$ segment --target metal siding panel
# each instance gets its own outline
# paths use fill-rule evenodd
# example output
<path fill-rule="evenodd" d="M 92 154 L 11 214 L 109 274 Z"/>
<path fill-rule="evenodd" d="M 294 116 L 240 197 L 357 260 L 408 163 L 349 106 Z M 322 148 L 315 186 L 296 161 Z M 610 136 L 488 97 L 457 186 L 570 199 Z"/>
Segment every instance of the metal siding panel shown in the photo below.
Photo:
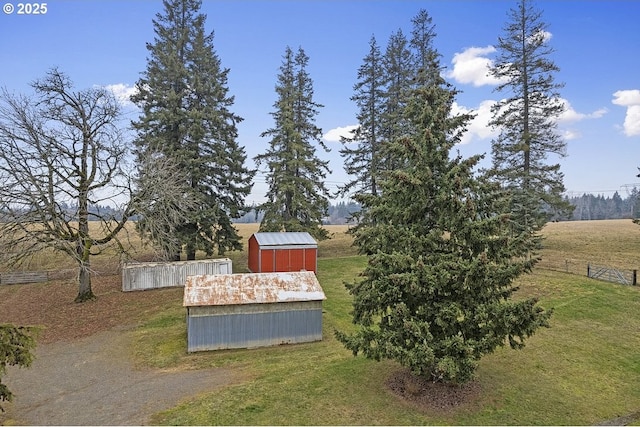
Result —
<path fill-rule="evenodd" d="M 293 249 L 289 251 L 290 255 L 290 262 L 289 271 L 299 271 L 306 270 L 305 265 L 305 249 Z"/>
<path fill-rule="evenodd" d="M 211 350 L 241 348 L 248 348 L 317 341 L 322 340 L 322 309 L 317 309 L 304 310 L 280 311 L 259 313 L 220 315 L 197 317 L 189 316 L 187 321 L 188 336 L 188 352 Z"/>
<path fill-rule="evenodd" d="M 217 306 L 279 303 L 301 301 L 317 301 L 327 299 L 314 273 L 307 271 L 299 272 L 258 273 L 215 275 L 187 276 L 183 298 L 183 305 L 192 307 L 197 306 Z"/>
<path fill-rule="evenodd" d="M 317 249 L 304 249 L 304 268 L 308 271 L 312 271 L 317 274 Z"/>
<path fill-rule="evenodd" d="M 290 252 L 289 248 L 284 250 L 275 250 L 275 272 L 288 272 L 292 271 L 291 269 Z"/>
<path fill-rule="evenodd" d="M 227 258 L 224 259 L 187 261 L 160 263 L 150 263 L 128 264 L 124 265 L 122 269 L 122 291 L 129 291 L 143 290 L 170 287 L 184 286 L 187 275 L 218 274 L 230 274 L 232 271 L 232 261 Z"/>
<path fill-rule="evenodd" d="M 262 249 L 261 247 L 260 252 L 261 258 L 260 263 L 260 267 L 259 272 L 276 272 L 275 259 L 275 251 L 268 249 Z"/>
<path fill-rule="evenodd" d="M 313 249 L 317 248 L 317 245 L 299 245 L 289 244 L 287 245 L 265 245 L 261 246 L 261 249 L 273 249 L 277 250 L 292 249 L 304 249 L 306 248 Z"/>
<path fill-rule="evenodd" d="M 256 238 L 256 240 L 261 247 L 266 246 L 298 245 L 312 245 L 317 246 L 317 242 L 313 238 L 308 232 L 259 232 L 252 235 Z"/>
<path fill-rule="evenodd" d="M 190 316 L 195 317 L 218 316 L 236 314 L 252 314 L 269 312 L 274 313 L 280 311 L 293 311 L 317 309 L 322 310 L 322 300 L 315 300 L 313 301 L 297 301 L 282 303 L 252 304 L 221 305 L 203 306 L 193 306 L 187 307 Z"/>
<path fill-rule="evenodd" d="M 248 251 L 249 251 L 248 256 L 248 266 L 250 271 L 255 273 L 260 271 L 260 248 L 254 234 L 249 238 Z"/>

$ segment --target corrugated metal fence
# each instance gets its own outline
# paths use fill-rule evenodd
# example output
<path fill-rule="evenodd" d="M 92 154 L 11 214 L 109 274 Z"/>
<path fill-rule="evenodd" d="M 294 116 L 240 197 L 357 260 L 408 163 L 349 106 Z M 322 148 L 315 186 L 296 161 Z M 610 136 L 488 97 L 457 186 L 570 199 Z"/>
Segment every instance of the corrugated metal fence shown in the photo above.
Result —
<path fill-rule="evenodd" d="M 125 264 L 122 268 L 122 291 L 131 291 L 170 287 L 184 286 L 187 276 L 221 274 L 232 274 L 232 261 L 226 257 L 222 259 L 213 259 L 190 261 L 162 262 L 139 263 Z"/>

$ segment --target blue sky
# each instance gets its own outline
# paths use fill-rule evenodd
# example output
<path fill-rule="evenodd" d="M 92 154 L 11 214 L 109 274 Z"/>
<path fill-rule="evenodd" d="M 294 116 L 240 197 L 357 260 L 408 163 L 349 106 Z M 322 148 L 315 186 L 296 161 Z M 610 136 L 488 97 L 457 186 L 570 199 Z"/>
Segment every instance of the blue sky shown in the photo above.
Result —
<path fill-rule="evenodd" d="M 486 67 L 495 57 L 493 48 L 507 21 L 507 11 L 516 4 L 512 1 L 451 0 L 423 1 L 330 1 L 204 0 L 202 10 L 207 15 L 206 30 L 215 32 L 214 44 L 223 66 L 230 69 L 228 89 L 235 98 L 234 112 L 245 119 L 239 126 L 239 141 L 250 159 L 266 150 L 268 141 L 258 135 L 273 125 L 270 114 L 275 98 L 276 75 L 286 46 L 303 47 L 310 59 L 308 71 L 314 82 L 315 100 L 324 105 L 316 119 L 332 152 L 318 151 L 319 158 L 329 161 L 333 172 L 326 182 L 331 191 L 347 180 L 339 153 L 338 134 L 356 124 L 356 107 L 349 99 L 372 34 L 384 50 L 389 36 L 400 28 L 407 36 L 411 30 L 411 20 L 422 7 L 432 16 L 437 35 L 435 46 L 442 56 L 448 79 L 460 92 L 456 108 L 478 114 L 459 149 L 464 156 L 490 152 L 491 130 L 486 126 L 490 104 L 501 97 L 486 78 Z M 558 159 L 565 175 L 565 185 L 570 196 L 587 192 L 611 196 L 615 190 L 625 197 L 627 184 L 640 183 L 637 176 L 640 158 L 640 1 L 537 1 L 551 36 L 550 45 L 556 50 L 553 59 L 560 68 L 555 80 L 566 84 L 560 93 L 568 109 L 558 125 L 568 144 L 568 158 Z M 79 88 L 110 85 L 117 94 L 127 94 L 146 67 L 146 43 L 154 41 L 152 18 L 163 9 L 161 1 L 47 0 L 46 15 L 17 15 L 18 1 L 0 0 L 0 4 L 14 6 L 13 14 L 0 13 L 0 85 L 17 92 L 29 92 L 29 83 L 54 66 L 67 73 Z M 263 175 L 258 175 L 249 203 L 263 201 L 266 190 Z M 129 118 L 134 119 L 137 113 L 131 104 L 125 106 Z"/>

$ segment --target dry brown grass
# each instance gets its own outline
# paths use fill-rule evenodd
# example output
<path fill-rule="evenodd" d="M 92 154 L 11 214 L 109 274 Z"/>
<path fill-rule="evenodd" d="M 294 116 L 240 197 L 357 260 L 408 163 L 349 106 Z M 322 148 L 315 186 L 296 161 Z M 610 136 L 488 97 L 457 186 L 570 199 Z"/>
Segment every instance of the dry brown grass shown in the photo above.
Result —
<path fill-rule="evenodd" d="M 35 256 L 26 264 L 19 268 L 25 271 L 48 271 L 55 277 L 71 277 L 75 272 L 75 263 L 65 254 L 47 250 Z M 338 257 L 356 255 L 356 249 L 351 246 L 353 238 L 347 234 L 348 226 L 344 225 L 328 225 L 324 227 L 329 231 L 331 239 L 319 242 L 319 257 Z M 153 252 L 151 248 L 145 245 L 136 231 L 134 223 L 129 223 L 118 236 L 128 249 L 130 258 L 136 261 L 149 261 L 153 259 Z M 235 271 L 240 272 L 247 271 L 247 256 L 248 240 L 252 234 L 258 231 L 259 224 L 255 223 L 248 224 L 235 224 L 243 243 L 244 250 L 240 252 L 228 252 L 223 255 L 232 259 Z M 92 258 L 92 267 L 98 274 L 106 274 L 110 272 L 117 272 L 122 259 L 113 244 Z M 91 235 L 98 235 L 100 223 L 92 222 L 90 228 Z M 17 270 L 6 266 L 0 266 L 0 271 Z M 208 258 L 205 253 L 198 252 L 197 259 Z"/>
<path fill-rule="evenodd" d="M 543 243 L 542 260 L 539 266 L 563 270 L 580 274 L 586 274 L 586 267 L 588 263 L 629 270 L 640 269 L 640 258 L 638 254 L 640 250 L 640 227 L 627 218 L 626 220 L 604 220 L 549 223 L 545 227 L 542 233 L 545 239 Z"/>
<path fill-rule="evenodd" d="M 629 220 L 600 220 L 548 223 L 543 230 L 544 245 L 540 267 L 550 268 L 582 274 L 586 272 L 586 264 L 591 263 L 622 269 L 640 269 L 640 258 L 638 254 L 640 247 L 640 227 Z M 331 238 L 318 243 L 320 258 L 330 258 L 357 255 L 357 249 L 352 246 L 353 238 L 347 232 L 350 226 L 342 225 L 327 225 Z M 75 272 L 75 264 L 64 254 L 47 251 L 35 257 L 29 264 L 24 266 L 23 270 L 47 270 L 64 276 Z M 239 272 L 246 271 L 248 239 L 254 233 L 258 231 L 258 223 L 235 225 L 242 237 L 244 250 L 240 252 L 229 252 L 223 255 L 232 259 L 235 270 Z M 149 261 L 152 257 L 152 250 L 145 246 L 136 232 L 134 223 L 130 223 L 119 237 L 129 243 L 132 259 L 139 261 Z M 120 260 L 114 248 L 110 248 L 93 258 L 93 266 L 96 271 L 102 274 L 118 270 Z M 205 253 L 197 253 L 199 259 L 207 257 Z M 97 232 L 98 223 L 92 223 L 90 227 L 95 227 Z M 0 266 L 0 271 L 7 271 L 6 267 Z"/>

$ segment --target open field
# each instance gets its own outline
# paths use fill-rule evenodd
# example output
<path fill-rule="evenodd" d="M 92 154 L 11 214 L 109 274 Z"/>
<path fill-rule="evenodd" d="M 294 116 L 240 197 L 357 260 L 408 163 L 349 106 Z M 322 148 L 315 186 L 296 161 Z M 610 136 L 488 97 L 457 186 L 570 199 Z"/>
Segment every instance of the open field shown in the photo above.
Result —
<path fill-rule="evenodd" d="M 606 220 L 548 223 L 542 232 L 545 238 L 542 254 L 543 259 L 540 266 L 563 270 L 568 266 L 568 271 L 586 275 L 586 267 L 588 263 L 603 265 L 614 268 L 630 270 L 640 269 L 640 226 L 635 224 L 630 220 Z"/>
<path fill-rule="evenodd" d="M 122 324 L 136 325 L 129 333 L 133 344 L 128 351 L 138 367 L 175 370 L 223 367 L 238 370 L 248 380 L 187 401 L 173 409 L 154 415 L 153 424 L 331 425 L 415 425 L 436 424 L 483 425 L 591 425 L 628 415 L 624 422 L 640 422 L 640 287 L 623 286 L 540 268 L 519 280 L 520 295 L 539 296 L 542 307 L 555 309 L 550 328 L 539 331 L 522 350 L 501 349 L 483 359 L 474 386 L 474 392 L 454 405 L 417 404 L 393 394 L 386 385 L 402 371 L 394 361 L 377 362 L 353 357 L 333 336 L 334 330 L 351 330 L 350 299 L 343 282 L 355 280 L 367 261 L 356 255 L 343 226 L 330 228 L 336 238 L 319 244 L 319 279 L 327 296 L 324 306 L 322 342 L 260 349 L 186 353 L 186 329 L 181 288 L 129 293 L 119 292 L 119 277 L 106 274 L 95 278 L 98 300 L 80 305 L 71 303 L 75 289 L 71 281 L 56 281 L 45 284 L 0 286 L 0 321 L 46 325 L 42 341 L 70 340 Z M 598 262 L 622 268 L 639 268 L 640 227 L 627 220 L 555 223 L 546 226 L 543 259 L 555 259 Z M 229 254 L 236 272 L 246 271 L 246 253 Z M 238 225 L 245 240 L 257 229 L 257 225 Z M 96 265 L 110 265 L 111 261 L 96 260 Z M 86 319 L 80 327 L 73 317 Z"/>
<path fill-rule="evenodd" d="M 543 232 L 544 237 L 541 267 L 562 270 L 569 266 L 569 271 L 578 274 L 586 274 L 586 264 L 593 263 L 623 269 L 640 269 L 640 258 L 637 251 L 640 237 L 640 227 L 629 220 L 601 220 L 548 223 Z M 352 237 L 344 233 L 349 229 L 346 225 L 325 225 L 333 238 L 319 243 L 319 258 L 351 256 L 357 254 L 356 248 L 351 247 Z M 49 252 L 37 257 L 23 269 L 30 270 L 70 271 L 75 267 L 64 255 Z M 144 246 L 134 229 L 133 224 L 129 224 L 120 236 L 122 240 L 128 242 L 131 258 L 138 261 L 147 261 L 153 259 L 149 248 Z M 117 269 L 121 259 L 110 249 L 92 260 L 94 268 L 99 272 L 107 274 Z M 243 239 L 244 247 L 247 248 L 249 236 L 258 230 L 258 224 L 235 224 Z M 224 255 L 232 259 L 239 268 L 238 272 L 246 271 L 247 253 L 243 252 L 230 252 Z M 207 257 L 202 253 L 197 253 L 198 258 Z M 6 271 L 6 266 L 0 266 L 0 271 Z M 97 227 L 97 223 L 92 223 L 91 227 Z"/>
<path fill-rule="evenodd" d="M 390 425 L 443 425 L 587 425 L 637 412 L 640 408 L 640 356 L 637 349 L 640 344 L 640 296 L 638 288 L 625 287 L 560 273 L 541 270 L 521 280 L 522 293 L 540 296 L 542 305 L 555 310 L 551 328 L 539 331 L 521 351 L 502 349 L 482 360 L 476 383 L 480 393 L 454 407 L 432 407 L 412 404 L 392 394 L 385 384 L 402 370 L 395 362 L 376 362 L 354 357 L 334 339 L 333 330 L 350 330 L 349 297 L 342 285 L 344 277 L 354 277 L 364 265 L 364 259 L 357 257 L 336 259 L 321 259 L 319 265 L 319 278 L 328 297 L 325 307 L 323 342 L 264 349 L 223 351 L 188 355 L 184 352 L 185 330 L 182 310 L 176 307 L 136 330 L 136 359 L 141 365 L 168 368 L 189 367 L 236 366 L 252 377 L 251 381 L 209 394 L 157 415 L 152 421 L 159 424 L 201 424 Z"/>

